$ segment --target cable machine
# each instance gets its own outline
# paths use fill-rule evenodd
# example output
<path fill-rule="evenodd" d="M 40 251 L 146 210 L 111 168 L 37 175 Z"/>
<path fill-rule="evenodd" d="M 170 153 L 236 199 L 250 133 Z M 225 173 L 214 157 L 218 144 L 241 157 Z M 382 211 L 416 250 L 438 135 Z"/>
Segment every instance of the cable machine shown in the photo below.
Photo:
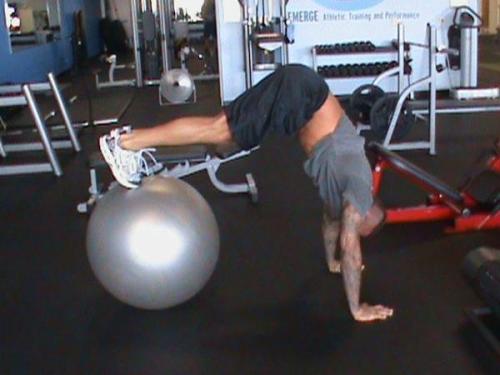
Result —
<path fill-rule="evenodd" d="M 243 12 L 243 27 L 245 71 L 245 80 L 247 89 L 254 85 L 254 71 L 271 71 L 282 65 L 286 65 L 289 61 L 288 44 L 293 43 L 292 31 L 287 17 L 287 6 L 288 0 L 282 0 L 278 1 L 270 0 L 238 0 Z"/>
<path fill-rule="evenodd" d="M 153 85 L 158 85 L 163 74 L 169 71 L 170 67 L 169 45 L 170 41 L 170 17 L 168 17 L 172 10 L 172 0 L 131 0 L 131 16 L 133 35 L 133 45 L 135 61 L 136 75 L 136 82 L 138 87 Z"/>

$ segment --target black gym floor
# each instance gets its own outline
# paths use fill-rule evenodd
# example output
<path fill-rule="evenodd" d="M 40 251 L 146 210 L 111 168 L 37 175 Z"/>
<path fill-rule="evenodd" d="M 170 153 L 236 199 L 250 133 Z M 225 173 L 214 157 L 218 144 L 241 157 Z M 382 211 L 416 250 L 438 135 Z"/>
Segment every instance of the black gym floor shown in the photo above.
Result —
<path fill-rule="evenodd" d="M 445 223 L 387 226 L 376 236 L 364 242 L 364 273 L 363 300 L 387 304 L 395 308 L 395 315 L 390 321 L 373 324 L 356 324 L 349 315 L 340 277 L 329 274 L 325 266 L 320 229 L 321 203 L 311 183 L 302 171 L 303 155 L 295 139 L 272 139 L 250 157 L 224 166 L 221 172 L 224 179 L 238 182 L 248 170 L 253 173 L 260 189 L 260 204 L 252 205 L 246 197 L 227 196 L 215 190 L 204 173 L 186 179 L 205 196 L 217 216 L 221 233 L 221 257 L 215 274 L 205 289 L 190 302 L 170 310 L 154 312 L 140 311 L 117 302 L 100 287 L 90 270 L 85 253 L 85 232 L 87 217 L 76 213 L 76 204 L 86 198 L 88 185 L 86 154 L 96 149 L 96 138 L 104 129 L 86 129 L 82 137 L 86 152 L 77 156 L 67 153 L 63 160 L 65 175 L 58 179 L 48 174 L 0 178 L 0 258 L 0 374 L 402 374 L 499 374 L 500 363 L 466 319 L 463 309 L 482 305 L 460 273 L 461 263 L 467 252 L 479 246 L 500 247 L 499 231 L 456 235 L 444 235 Z M 453 185 L 458 185 L 479 155 L 500 135 L 499 114 L 438 117 L 438 155 L 432 158 L 423 152 L 407 152 L 403 155 Z M 149 126 L 181 115 L 215 113 L 218 109 L 218 93 L 216 84 L 200 83 L 198 105 L 158 107 L 156 89 L 141 89 L 122 121 L 138 126 Z M 422 199 L 422 194 L 402 180 L 388 176 L 382 198 L 388 206 L 416 202 Z M 483 82 L 499 84 L 500 73 L 494 67 L 499 55 L 498 47 L 491 47 L 484 60 L 492 62 L 481 74 Z M 77 89 L 84 78 L 91 79 L 89 74 L 81 74 L 73 79 Z M 105 102 L 95 101 L 93 106 L 106 106 Z"/>

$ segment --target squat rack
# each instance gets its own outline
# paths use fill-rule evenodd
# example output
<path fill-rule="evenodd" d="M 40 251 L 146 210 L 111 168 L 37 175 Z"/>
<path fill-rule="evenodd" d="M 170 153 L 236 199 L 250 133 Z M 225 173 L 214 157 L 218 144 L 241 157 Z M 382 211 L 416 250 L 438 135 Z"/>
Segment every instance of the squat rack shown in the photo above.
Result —
<path fill-rule="evenodd" d="M 399 81 L 398 100 L 390 119 L 388 130 L 382 145 L 389 150 L 400 150 L 427 149 L 431 155 L 436 155 L 436 123 L 438 114 L 458 114 L 492 112 L 500 112 L 500 100 L 498 96 L 499 92 L 498 88 L 480 89 L 470 86 L 471 82 L 465 79 L 469 84 L 457 89 L 450 87 L 453 96 L 458 98 L 449 97 L 444 99 L 437 99 L 437 75 L 445 69 L 437 63 L 437 56 L 441 54 L 450 54 L 459 55 L 463 58 L 470 59 L 471 52 L 467 43 L 462 43 L 460 50 L 449 48 L 442 48 L 437 46 L 437 30 L 435 26 L 428 24 L 427 29 L 428 42 L 424 45 L 420 44 L 405 42 L 403 25 L 399 24 L 398 29 L 399 67 L 392 72 L 388 72 L 374 80 L 374 85 L 394 74 L 399 74 Z M 405 44 L 428 49 L 428 75 L 402 89 L 402 66 L 404 66 L 403 53 Z M 403 111 L 410 111 L 411 114 L 427 121 L 429 125 L 429 135 L 428 140 L 403 142 L 394 142 L 394 136 L 398 120 Z M 428 86 L 428 99 L 414 100 L 414 93 L 423 86 Z M 456 16 L 462 10 L 469 11 L 468 7 L 459 7 L 456 12 Z M 480 93 L 481 99 L 474 99 L 475 93 Z M 462 66 L 462 69 L 470 69 L 470 66 Z M 465 32 L 470 34 L 471 25 Z M 470 96 L 470 99 L 464 98 L 460 96 Z"/>

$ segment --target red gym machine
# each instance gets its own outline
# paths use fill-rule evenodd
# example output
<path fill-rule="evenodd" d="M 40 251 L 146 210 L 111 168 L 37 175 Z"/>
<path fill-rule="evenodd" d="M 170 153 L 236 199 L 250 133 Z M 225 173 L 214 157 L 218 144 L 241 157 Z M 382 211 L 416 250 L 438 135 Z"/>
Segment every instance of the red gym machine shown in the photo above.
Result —
<path fill-rule="evenodd" d="M 471 194 L 470 188 L 475 180 L 483 173 L 488 170 L 500 176 L 500 152 L 499 141 L 496 148 L 485 161 L 481 169 L 468 179 L 461 188 L 455 189 L 416 165 L 376 143 L 372 142 L 368 145 L 368 149 L 376 155 L 377 159 L 373 173 L 374 195 L 377 196 L 380 192 L 383 175 L 386 170 L 392 170 L 418 186 L 429 194 L 427 202 L 421 205 L 408 207 L 394 208 L 388 208 L 386 222 L 391 223 L 421 222 L 447 220 L 453 221 L 453 225 L 447 229 L 447 233 L 457 233 L 490 229 L 500 229 L 500 185 L 492 196 L 486 201 L 480 201 Z"/>

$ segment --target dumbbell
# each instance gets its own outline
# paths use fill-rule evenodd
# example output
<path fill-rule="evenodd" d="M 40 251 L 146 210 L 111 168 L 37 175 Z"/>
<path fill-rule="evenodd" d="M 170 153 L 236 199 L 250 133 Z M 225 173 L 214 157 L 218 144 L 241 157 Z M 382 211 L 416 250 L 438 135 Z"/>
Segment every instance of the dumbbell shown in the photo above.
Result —
<path fill-rule="evenodd" d="M 362 52 L 368 52 L 368 48 L 367 47 L 366 42 L 360 42 L 359 45 L 359 51 Z"/>
<path fill-rule="evenodd" d="M 373 76 L 376 75 L 375 65 L 372 63 L 368 64 L 367 65 L 367 73 L 365 73 L 369 76 Z"/>
<path fill-rule="evenodd" d="M 323 66 L 322 69 L 322 73 L 324 77 L 328 78 L 332 77 L 332 73 L 330 67 L 331 66 Z"/>
<path fill-rule="evenodd" d="M 365 76 L 369 75 L 368 68 L 368 64 L 364 63 L 360 64 L 360 76 Z"/>
<path fill-rule="evenodd" d="M 355 76 L 356 72 L 356 69 L 354 65 L 352 64 L 348 64 L 346 68 L 347 68 L 347 77 L 351 77 Z"/>
<path fill-rule="evenodd" d="M 383 67 L 382 68 L 382 63 L 378 62 L 376 64 L 375 62 L 374 69 L 375 75 L 379 75 L 382 71 Z"/>
<path fill-rule="evenodd" d="M 332 65 L 331 70 L 334 78 L 335 77 L 343 77 L 345 73 L 345 68 L 341 68 L 340 66 Z"/>
<path fill-rule="evenodd" d="M 351 68 L 352 70 L 352 76 L 356 77 L 361 76 L 362 76 L 362 73 L 361 64 L 353 64 Z"/>
<path fill-rule="evenodd" d="M 364 52 L 369 52 L 370 50 L 370 48 L 368 42 L 362 42 L 361 45 L 361 51 Z"/>
<path fill-rule="evenodd" d="M 338 68 L 339 74 L 338 76 L 342 78 L 345 77 L 347 77 L 349 74 L 349 70 L 348 65 L 343 64 L 339 64 L 337 68 Z"/>
<path fill-rule="evenodd" d="M 322 69 L 322 75 L 327 78 L 328 78 L 332 77 L 332 73 L 330 67 L 331 66 L 323 66 Z"/>
<path fill-rule="evenodd" d="M 346 66 L 345 64 L 346 72 L 346 77 L 350 77 L 354 76 L 354 72 L 353 65 L 349 64 L 347 64 Z"/>

